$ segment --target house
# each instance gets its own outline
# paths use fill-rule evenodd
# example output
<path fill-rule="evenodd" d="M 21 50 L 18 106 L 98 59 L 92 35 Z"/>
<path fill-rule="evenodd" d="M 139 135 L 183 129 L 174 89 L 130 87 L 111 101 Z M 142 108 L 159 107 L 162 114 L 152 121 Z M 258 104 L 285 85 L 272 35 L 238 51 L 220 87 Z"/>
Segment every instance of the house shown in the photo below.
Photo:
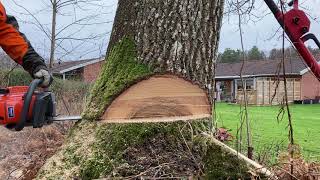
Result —
<path fill-rule="evenodd" d="M 282 61 L 278 60 L 261 60 L 257 61 L 247 61 L 243 68 L 242 74 L 244 81 L 242 82 L 240 78 L 240 74 L 242 63 L 218 63 L 217 66 L 216 76 L 217 86 L 217 101 L 223 101 L 240 103 L 243 102 L 244 96 L 244 89 L 247 95 L 249 104 L 260 105 L 265 105 L 280 104 L 283 100 L 285 92 L 282 68 L 280 67 Z M 287 59 L 285 62 L 287 84 L 288 102 L 302 102 L 306 100 L 320 100 L 320 84 L 317 79 L 307 67 L 301 59 Z"/>
<path fill-rule="evenodd" d="M 80 79 L 84 81 L 89 83 L 95 81 L 97 78 L 102 68 L 103 63 L 105 58 L 104 57 L 100 58 L 90 59 L 85 60 L 73 61 L 69 61 L 57 63 L 56 62 L 51 70 L 53 74 L 53 75 L 58 76 L 64 79 Z"/>

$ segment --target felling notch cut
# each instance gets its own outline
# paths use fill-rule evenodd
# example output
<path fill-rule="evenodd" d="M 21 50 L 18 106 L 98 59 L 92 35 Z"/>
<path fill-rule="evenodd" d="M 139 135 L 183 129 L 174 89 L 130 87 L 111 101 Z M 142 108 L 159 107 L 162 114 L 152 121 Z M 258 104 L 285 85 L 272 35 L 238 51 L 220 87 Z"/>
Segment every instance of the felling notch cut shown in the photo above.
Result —
<path fill-rule="evenodd" d="M 211 108 L 207 94 L 204 90 L 184 79 L 173 75 L 155 75 L 132 86 L 115 99 L 105 112 L 101 119 L 105 122 L 108 123 L 153 122 L 168 122 L 184 120 L 189 120 L 209 118 L 211 117 Z"/>

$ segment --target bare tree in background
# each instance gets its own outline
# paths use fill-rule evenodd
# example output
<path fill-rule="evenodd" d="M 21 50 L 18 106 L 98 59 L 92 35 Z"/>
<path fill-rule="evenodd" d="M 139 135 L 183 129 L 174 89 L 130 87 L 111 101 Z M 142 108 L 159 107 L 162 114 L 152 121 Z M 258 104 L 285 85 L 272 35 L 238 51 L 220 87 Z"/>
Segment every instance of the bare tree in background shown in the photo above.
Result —
<path fill-rule="evenodd" d="M 228 17 L 232 15 L 237 16 L 238 20 L 238 29 L 240 38 L 241 54 L 242 65 L 239 74 L 242 85 L 243 97 L 243 101 L 240 107 L 240 126 L 237 131 L 237 150 L 241 152 L 242 144 L 242 136 L 243 128 L 246 127 L 247 150 L 247 154 L 248 158 L 253 159 L 253 147 L 251 127 L 250 121 L 250 117 L 248 111 L 248 98 L 245 79 L 243 77 L 243 72 L 245 64 L 248 59 L 247 55 L 242 52 L 246 52 L 244 44 L 244 33 L 242 25 L 253 19 L 251 18 L 255 3 L 255 0 L 226 0 L 226 9 L 225 13 Z M 257 18 L 257 16 L 254 17 Z"/>
<path fill-rule="evenodd" d="M 106 39 L 105 36 L 108 32 L 108 30 L 98 33 L 99 29 L 94 29 L 96 25 L 111 23 L 111 20 L 106 20 L 105 15 L 112 13 L 105 11 L 112 6 L 105 6 L 106 0 L 43 0 L 47 7 L 35 13 L 23 6 L 16 0 L 13 0 L 14 5 L 22 9 L 24 15 L 32 16 L 32 20 L 27 22 L 34 25 L 45 34 L 46 38 L 50 41 L 50 46 L 49 67 L 52 68 L 55 61 L 55 59 L 60 59 L 65 57 L 76 51 L 78 49 L 84 46 L 84 43 L 94 44 L 96 48 L 88 48 L 87 50 L 83 51 L 79 58 L 94 51 L 100 51 L 100 55 L 102 55 L 101 47 L 106 45 L 105 43 Z M 51 23 L 44 23 L 40 21 L 40 12 L 44 12 L 50 12 L 51 16 Z M 83 35 L 82 31 L 91 32 L 88 34 Z M 66 19 L 70 19 L 69 23 L 64 23 Z M 61 55 L 57 58 L 57 54 Z"/>

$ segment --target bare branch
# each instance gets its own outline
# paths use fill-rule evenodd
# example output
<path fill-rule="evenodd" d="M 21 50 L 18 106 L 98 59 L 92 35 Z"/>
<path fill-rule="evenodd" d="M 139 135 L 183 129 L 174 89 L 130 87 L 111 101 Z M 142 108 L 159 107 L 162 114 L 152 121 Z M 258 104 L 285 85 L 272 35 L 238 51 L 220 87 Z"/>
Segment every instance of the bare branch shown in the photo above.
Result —
<path fill-rule="evenodd" d="M 103 0 L 42 0 L 46 7 L 35 12 L 33 12 L 13 0 L 15 5 L 23 9 L 22 15 L 33 16 L 32 21 L 26 22 L 37 27 L 40 31 L 44 32 L 46 36 L 51 43 L 50 58 L 50 66 L 52 66 L 55 59 L 55 55 L 59 56 L 59 58 L 63 58 L 69 56 L 70 54 L 75 55 L 79 55 L 77 53 L 71 54 L 74 52 L 80 52 L 85 54 L 89 54 L 92 52 L 99 52 L 101 55 L 101 50 L 100 43 L 106 43 L 107 39 L 102 38 L 108 35 L 110 30 L 106 30 L 102 34 L 100 29 L 98 32 L 92 32 L 92 30 L 88 30 L 90 26 L 92 27 L 105 24 L 112 23 L 112 20 L 105 20 L 107 19 L 102 17 L 112 13 L 110 12 L 106 12 L 106 9 L 115 5 L 106 6 L 105 1 Z M 52 19 L 46 24 L 41 22 L 39 17 L 43 12 L 52 14 Z M 62 23 L 60 20 L 62 16 L 64 19 L 69 18 L 67 23 Z M 93 47 L 98 45 L 100 47 Z"/>
<path fill-rule="evenodd" d="M 35 23 L 37 26 L 38 27 L 43 31 L 41 32 L 44 32 L 46 36 L 50 39 L 51 39 L 51 37 L 49 33 L 50 32 L 47 32 L 43 25 L 38 19 L 36 16 L 27 9 L 23 6 L 22 6 L 19 4 L 14 0 L 11 2 L 14 2 L 15 5 L 21 8 L 29 14 L 27 15 L 29 15 L 34 19 L 36 23 Z"/>

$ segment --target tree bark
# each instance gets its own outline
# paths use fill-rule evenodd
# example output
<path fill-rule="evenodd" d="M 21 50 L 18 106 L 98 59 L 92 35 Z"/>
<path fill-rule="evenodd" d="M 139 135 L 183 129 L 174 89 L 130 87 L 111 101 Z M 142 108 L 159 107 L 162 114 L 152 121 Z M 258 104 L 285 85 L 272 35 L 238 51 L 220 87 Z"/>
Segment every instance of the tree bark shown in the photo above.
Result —
<path fill-rule="evenodd" d="M 177 75 L 186 79 L 206 90 L 210 101 L 213 102 L 214 96 L 214 76 L 215 72 L 214 65 L 216 61 L 223 10 L 224 0 L 197 0 L 193 1 L 187 0 L 169 0 L 165 1 L 159 0 L 119 0 L 118 8 L 115 19 L 107 54 L 106 64 L 90 95 L 86 108 L 83 114 L 84 118 L 95 120 L 101 117 L 114 98 L 134 82 L 151 74 L 159 74 L 168 73 Z M 137 68 L 141 70 L 142 66 L 146 66 L 143 71 L 136 71 Z"/>
<path fill-rule="evenodd" d="M 223 15 L 223 0 L 196 0 L 192 1 L 188 0 L 133 0 L 129 1 L 125 0 L 120 0 L 108 49 L 108 54 L 117 42 L 126 37 L 132 37 L 137 47 L 137 51 L 138 61 L 149 66 L 156 72 L 169 72 L 180 75 L 198 84 L 207 90 L 211 100 L 213 99 L 214 83 L 214 62 L 216 61 L 221 23 Z"/>
<path fill-rule="evenodd" d="M 57 8 L 57 4 L 56 0 L 53 0 L 52 3 L 52 20 L 51 37 L 51 47 L 50 51 L 49 68 L 51 69 L 53 67 L 54 63 L 55 54 L 56 38 L 56 24 Z"/>
<path fill-rule="evenodd" d="M 185 79 L 199 85 L 209 92 L 206 93 L 196 85 L 205 99 L 208 94 L 213 101 L 214 81 L 214 64 L 216 60 L 223 9 L 223 0 L 164 0 L 120 0 L 111 37 L 107 58 L 100 75 L 91 91 L 83 116 L 84 121 L 76 125 L 59 153 L 52 157 L 41 170 L 38 176 L 39 179 L 55 179 L 59 177 L 65 179 L 73 178 L 88 179 L 94 179 L 106 177 L 108 179 L 149 179 L 158 178 L 197 179 L 202 177 L 206 179 L 237 179 L 247 177 L 247 167 L 235 157 L 228 155 L 202 135 L 203 131 L 211 134 L 209 117 L 189 120 L 184 119 L 168 121 L 167 115 L 163 116 L 159 109 L 170 107 L 169 114 L 181 114 L 181 117 L 186 118 L 187 112 L 168 105 L 158 106 L 151 104 L 152 116 L 156 118 L 154 114 L 160 116 L 161 120 L 146 121 L 142 119 L 135 121 L 118 121 L 114 122 L 102 121 L 97 122 L 107 110 L 111 110 L 113 101 L 120 104 L 112 106 L 117 110 L 141 99 L 137 94 L 136 98 L 133 92 L 146 97 L 149 92 L 154 93 L 153 87 L 169 89 L 172 85 L 180 98 L 188 98 L 188 95 L 182 95 L 185 89 L 191 90 L 190 86 L 184 86 Z M 161 78 L 152 80 L 152 89 L 148 83 L 139 80 L 155 78 L 154 74 L 169 74 L 175 76 L 185 77 L 181 81 L 181 89 L 177 90 L 177 82 L 169 86 L 162 86 L 157 83 Z M 138 117 L 145 117 L 144 111 L 134 111 L 125 117 L 135 117 L 128 120 L 134 120 Z M 139 84 L 146 88 L 140 91 L 131 90 Z M 146 101 L 134 107 L 139 108 L 150 101 Z M 193 101 L 188 101 L 183 104 L 198 105 Z M 210 107 L 209 102 L 199 104 Z M 195 91 L 187 91 L 186 94 L 195 94 Z M 164 104 L 173 104 L 165 100 Z M 153 102 L 164 102 L 161 99 Z M 166 84 L 168 80 L 164 80 L 162 84 Z M 162 93 L 155 93 L 159 97 Z M 199 101 L 199 94 L 195 97 Z M 136 86 L 130 86 L 137 82 Z M 122 100 L 120 94 L 124 94 Z"/>

